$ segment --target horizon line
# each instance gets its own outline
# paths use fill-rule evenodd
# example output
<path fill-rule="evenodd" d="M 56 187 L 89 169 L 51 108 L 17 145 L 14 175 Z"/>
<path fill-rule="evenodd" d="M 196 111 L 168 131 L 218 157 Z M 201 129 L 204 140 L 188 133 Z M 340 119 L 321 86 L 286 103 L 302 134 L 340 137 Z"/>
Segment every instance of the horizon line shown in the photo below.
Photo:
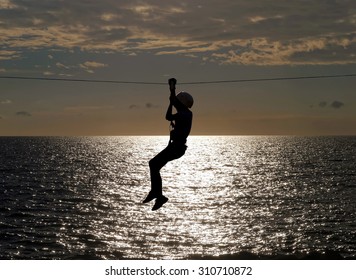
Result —
<path fill-rule="evenodd" d="M 356 134 L 192 134 L 194 135 L 189 135 L 187 139 L 194 137 L 274 137 L 272 136 L 279 137 L 356 137 Z M 117 135 L 0 135 L 0 138 L 11 137 L 165 137 L 169 138 L 169 135 L 157 134 L 121 134 Z"/>

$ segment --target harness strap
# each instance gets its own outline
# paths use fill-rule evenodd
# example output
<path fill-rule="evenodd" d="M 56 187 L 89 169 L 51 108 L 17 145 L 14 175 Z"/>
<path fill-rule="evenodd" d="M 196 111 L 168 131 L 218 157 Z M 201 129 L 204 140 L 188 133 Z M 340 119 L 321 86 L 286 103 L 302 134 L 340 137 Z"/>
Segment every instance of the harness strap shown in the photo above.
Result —
<path fill-rule="evenodd" d="M 170 133 L 170 137 L 168 145 L 169 144 L 170 144 L 172 140 L 172 136 L 171 132 L 173 131 L 175 127 L 175 124 L 172 120 L 170 123 L 169 129 Z"/>

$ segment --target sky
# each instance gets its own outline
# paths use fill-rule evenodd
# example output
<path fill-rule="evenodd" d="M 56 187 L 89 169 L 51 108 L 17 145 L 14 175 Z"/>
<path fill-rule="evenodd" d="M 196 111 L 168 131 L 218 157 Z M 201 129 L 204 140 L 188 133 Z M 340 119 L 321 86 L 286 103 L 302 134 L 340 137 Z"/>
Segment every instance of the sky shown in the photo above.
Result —
<path fill-rule="evenodd" d="M 185 90 L 194 96 L 192 135 L 356 135 L 356 77 L 326 79 L 292 80 L 261 82 L 184 85 L 179 83 L 206 81 L 328 75 L 356 74 L 356 1 L 338 0 L 193 0 L 187 1 L 83 0 L 0 0 L 0 76 L 14 76 L 79 79 L 134 81 L 165 83 L 173 76 L 178 80 L 177 91 Z M 62 135 L 168 135 L 169 123 L 164 119 L 169 100 L 168 85 L 117 84 L 6 79 L 0 78 L 0 136 Z"/>

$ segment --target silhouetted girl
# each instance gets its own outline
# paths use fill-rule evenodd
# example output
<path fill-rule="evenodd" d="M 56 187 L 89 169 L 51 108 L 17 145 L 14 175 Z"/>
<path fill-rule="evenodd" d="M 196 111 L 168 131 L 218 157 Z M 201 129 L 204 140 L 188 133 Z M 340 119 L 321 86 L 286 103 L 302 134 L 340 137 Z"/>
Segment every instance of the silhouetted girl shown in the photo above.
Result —
<path fill-rule="evenodd" d="M 143 202 L 146 203 L 156 199 L 155 203 L 152 210 L 156 210 L 169 200 L 162 193 L 162 180 L 160 174 L 160 169 L 170 161 L 177 159 L 183 156 L 187 148 L 186 144 L 186 140 L 190 132 L 192 124 L 192 113 L 189 109 L 193 104 L 193 97 L 188 93 L 183 91 L 176 95 L 175 91 L 176 79 L 169 79 L 170 93 L 170 103 L 166 115 L 166 120 L 171 121 L 171 127 L 170 138 L 168 146 L 153 158 L 149 162 L 151 182 L 151 190 Z M 177 112 L 177 113 L 173 115 L 172 110 L 174 106 Z"/>

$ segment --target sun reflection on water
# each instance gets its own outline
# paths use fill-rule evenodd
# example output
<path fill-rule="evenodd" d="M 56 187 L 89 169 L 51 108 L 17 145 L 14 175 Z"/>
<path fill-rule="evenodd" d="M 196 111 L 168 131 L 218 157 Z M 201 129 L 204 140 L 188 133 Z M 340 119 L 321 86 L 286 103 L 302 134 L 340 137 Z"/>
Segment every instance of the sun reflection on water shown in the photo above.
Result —
<path fill-rule="evenodd" d="M 169 163 L 161 170 L 164 194 L 169 198 L 169 202 L 156 212 L 151 211 L 152 204 L 147 205 L 141 203 L 150 188 L 148 161 L 167 145 L 169 137 L 93 137 L 40 139 L 41 145 L 32 143 L 27 150 L 36 155 L 31 181 L 20 173 L 6 177 L 9 186 L 3 198 L 3 209 L 17 209 L 27 219 L 11 220 L 16 234 L 35 248 L 31 253 L 36 259 L 39 255 L 57 258 L 91 258 L 114 259 L 120 258 L 147 259 L 177 259 L 247 252 L 257 254 L 295 254 L 314 251 L 337 250 L 356 257 L 355 235 L 355 183 L 354 172 L 356 159 L 352 149 L 356 139 L 273 137 L 196 137 L 189 137 L 187 153 L 181 158 Z M 6 247 L 2 252 L 20 252 L 22 247 Z M 22 188 L 13 187 L 22 179 Z M 22 192 L 10 197 L 5 196 L 16 191 Z"/>
<path fill-rule="evenodd" d="M 290 164 L 281 151 L 283 147 L 271 145 L 269 138 L 265 143 L 258 142 L 259 149 L 254 148 L 254 138 L 232 138 L 228 141 L 215 137 L 191 137 L 186 155 L 180 159 L 167 164 L 161 171 L 165 195 L 171 200 L 158 212 L 150 212 L 151 206 L 141 205 L 140 202 L 149 189 L 150 183 L 147 162 L 167 144 L 167 138 L 148 137 L 142 141 L 146 144 L 144 149 L 133 140 L 128 160 L 124 161 L 127 172 L 123 172 L 122 162 L 112 162 L 112 167 L 108 169 L 106 179 L 100 179 L 98 183 L 106 193 L 100 196 L 104 205 L 110 205 L 112 224 L 118 223 L 115 229 L 102 227 L 103 222 L 94 226 L 99 236 L 106 230 L 111 232 L 102 238 L 110 236 L 115 241 L 110 245 L 112 249 L 122 251 L 126 257 L 141 258 L 163 258 L 168 259 L 183 258 L 189 255 L 216 255 L 242 251 L 270 253 L 276 250 L 292 252 L 305 247 L 299 233 L 302 228 L 308 227 L 304 216 L 294 216 L 293 211 L 299 210 L 296 196 L 301 194 L 287 184 L 293 183 L 297 188 L 298 182 L 281 182 L 281 170 Z M 295 201 L 291 203 L 285 200 L 289 196 Z M 292 189 L 292 193 L 286 194 L 285 189 Z M 285 174 L 288 178 L 290 170 L 286 169 Z M 115 194 L 118 199 L 116 201 L 111 199 Z M 284 213 L 289 207 L 292 212 Z M 122 158 L 120 153 L 117 158 Z"/>

